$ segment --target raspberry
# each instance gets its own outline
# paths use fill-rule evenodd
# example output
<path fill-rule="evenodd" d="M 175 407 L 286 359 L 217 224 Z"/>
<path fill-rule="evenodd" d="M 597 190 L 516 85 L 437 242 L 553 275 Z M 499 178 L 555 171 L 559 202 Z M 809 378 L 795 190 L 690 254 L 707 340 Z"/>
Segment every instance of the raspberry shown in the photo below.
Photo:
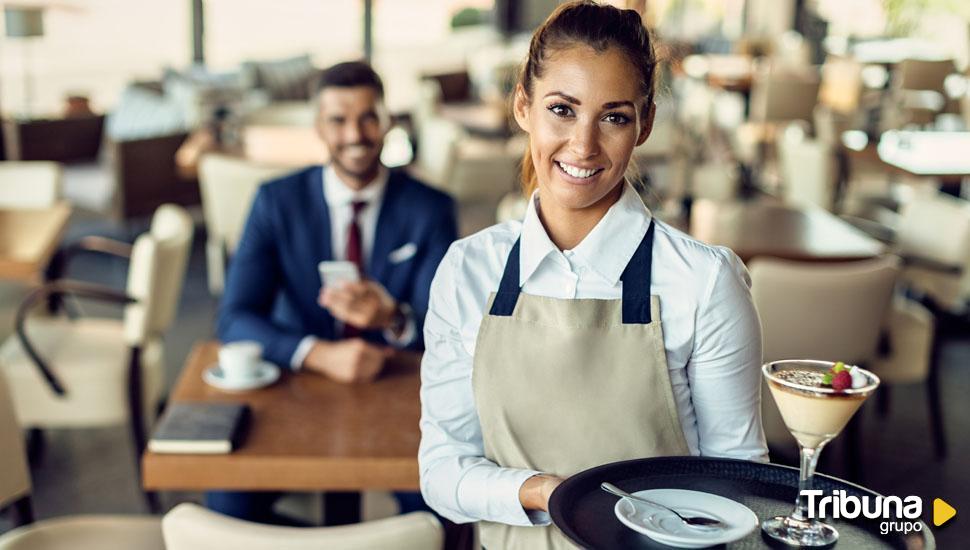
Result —
<path fill-rule="evenodd" d="M 850 374 L 846 369 L 835 374 L 832 379 L 831 386 L 837 391 L 842 391 L 852 387 L 852 379 Z"/>

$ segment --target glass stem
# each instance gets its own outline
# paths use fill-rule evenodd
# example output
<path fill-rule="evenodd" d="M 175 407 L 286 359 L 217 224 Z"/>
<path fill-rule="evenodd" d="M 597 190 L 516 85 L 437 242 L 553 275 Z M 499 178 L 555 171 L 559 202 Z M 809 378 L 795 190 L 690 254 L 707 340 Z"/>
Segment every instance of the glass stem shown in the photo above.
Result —
<path fill-rule="evenodd" d="M 818 460 L 819 454 L 824 444 L 815 448 L 811 448 L 800 446 L 799 492 L 796 498 L 796 506 L 790 517 L 800 521 L 811 521 L 808 512 L 808 496 L 804 495 L 805 491 L 813 490 L 813 478 Z"/>

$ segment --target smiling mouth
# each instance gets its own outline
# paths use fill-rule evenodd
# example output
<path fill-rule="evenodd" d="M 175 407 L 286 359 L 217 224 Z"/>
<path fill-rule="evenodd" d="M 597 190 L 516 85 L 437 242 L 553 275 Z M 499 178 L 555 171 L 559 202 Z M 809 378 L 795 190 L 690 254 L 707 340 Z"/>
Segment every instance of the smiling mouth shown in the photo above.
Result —
<path fill-rule="evenodd" d="M 555 164 L 566 174 L 574 178 L 581 179 L 588 179 L 598 174 L 603 171 L 603 168 L 585 169 L 573 166 L 559 161 L 555 161 Z"/>

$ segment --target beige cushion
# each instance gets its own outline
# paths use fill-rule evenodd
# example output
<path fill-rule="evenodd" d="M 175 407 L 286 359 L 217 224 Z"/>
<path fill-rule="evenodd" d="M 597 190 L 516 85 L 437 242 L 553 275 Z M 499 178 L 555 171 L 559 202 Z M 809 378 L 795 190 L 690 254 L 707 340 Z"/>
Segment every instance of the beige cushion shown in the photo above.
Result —
<path fill-rule="evenodd" d="M 880 329 L 891 301 L 893 289 L 898 272 L 898 259 L 893 256 L 873 260 L 825 264 L 802 263 L 762 258 L 752 260 L 749 267 L 752 280 L 752 295 L 760 316 L 763 328 L 765 361 L 788 359 L 812 359 L 865 363 L 874 359 Z"/>
<path fill-rule="evenodd" d="M 0 369 L 12 391 L 14 404 L 20 424 L 26 427 L 56 427 L 117 425 L 126 422 L 129 415 L 127 393 L 129 349 L 124 343 L 121 321 L 106 319 L 81 319 L 73 322 L 63 318 L 30 317 L 27 323 L 27 333 L 38 352 L 49 364 L 67 390 L 67 395 L 60 397 L 53 393 L 34 364 L 29 360 L 16 336 L 9 337 L 0 349 Z M 161 395 L 164 381 L 161 341 L 152 340 L 143 348 L 142 367 L 146 412 L 153 411 Z"/>
<path fill-rule="evenodd" d="M 130 516 L 74 516 L 40 521 L 14 530 L 0 536 L 0 550 L 165 550 L 159 518 Z"/>
<path fill-rule="evenodd" d="M 30 479 L 23 439 L 23 432 L 17 422 L 11 401 L 7 385 L 2 377 L 0 377 L 0 450 L 0 509 L 28 494 L 30 490 Z"/>
<path fill-rule="evenodd" d="M 923 306 L 917 302 L 900 298 L 895 301 L 888 317 L 886 327 L 890 344 L 890 353 L 884 357 L 879 357 L 871 363 L 872 371 L 885 383 L 895 383 L 899 384 L 923 382 L 929 373 L 934 332 L 934 320 L 932 314 Z"/>
<path fill-rule="evenodd" d="M 9 162 L 0 162 L 0 208 L 47 208 L 53 206 L 61 194 L 62 170 L 59 163 L 46 161 L 11 161 Z"/>
<path fill-rule="evenodd" d="M 328 549 L 355 550 L 393 548 L 397 550 L 428 550 L 441 549 L 443 542 L 443 528 L 431 513 L 419 512 L 347 526 L 315 528 L 297 528 L 270 526 L 235 519 L 213 512 L 194 504 L 184 503 L 176 507 L 165 516 L 162 523 L 167 550 L 198 550 L 212 548 L 231 548 L 235 550 L 309 550 Z"/>

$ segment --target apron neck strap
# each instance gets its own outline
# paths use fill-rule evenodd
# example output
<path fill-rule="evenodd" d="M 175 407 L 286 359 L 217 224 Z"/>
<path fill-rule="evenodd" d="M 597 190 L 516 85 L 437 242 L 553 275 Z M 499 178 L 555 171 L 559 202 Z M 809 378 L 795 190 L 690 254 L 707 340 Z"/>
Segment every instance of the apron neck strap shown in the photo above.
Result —
<path fill-rule="evenodd" d="M 654 221 L 651 220 L 646 233 L 621 276 L 622 286 L 622 323 L 627 324 L 648 324 L 652 322 L 650 299 Z M 499 288 L 494 298 L 489 314 L 496 316 L 512 316 L 521 290 L 520 281 L 520 239 L 517 239 L 509 253 Z"/>

